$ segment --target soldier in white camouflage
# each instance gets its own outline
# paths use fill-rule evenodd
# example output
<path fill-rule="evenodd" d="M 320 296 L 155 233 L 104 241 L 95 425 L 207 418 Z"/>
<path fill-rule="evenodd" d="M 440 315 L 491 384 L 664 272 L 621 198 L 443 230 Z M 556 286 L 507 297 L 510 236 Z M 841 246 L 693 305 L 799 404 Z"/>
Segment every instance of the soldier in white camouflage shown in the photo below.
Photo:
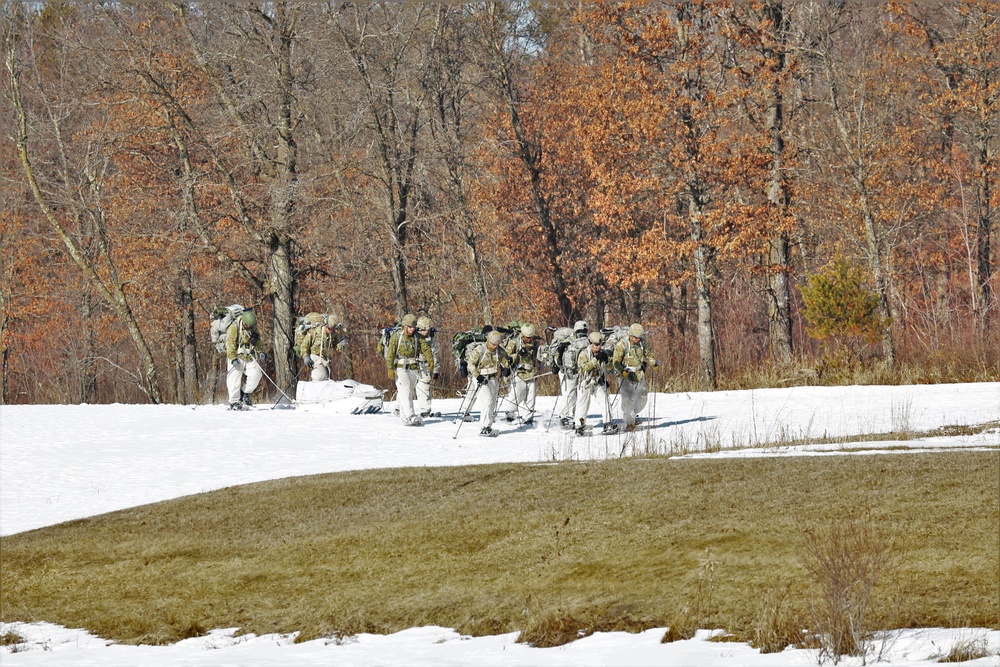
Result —
<path fill-rule="evenodd" d="M 505 347 L 513 373 L 512 391 L 514 404 L 523 425 L 530 425 L 534 423 L 535 406 L 537 393 L 536 378 L 540 364 L 539 355 L 540 347 L 536 329 L 533 324 L 528 323 L 521 326 L 520 331 L 508 341 Z M 509 416 L 507 420 L 511 420 L 513 416 Z"/>
<path fill-rule="evenodd" d="M 578 376 L 575 367 L 576 358 L 579 353 L 579 347 L 571 342 L 564 353 L 564 358 L 559 360 L 559 366 L 560 392 L 564 399 L 564 404 L 560 411 L 561 426 L 566 429 L 573 428 L 576 402 L 577 398 Z M 589 333 L 589 327 L 586 321 L 578 320 L 573 326 L 575 340 L 586 338 Z"/>
<path fill-rule="evenodd" d="M 646 372 L 648 367 L 656 368 L 659 364 L 645 341 L 646 334 L 642 324 L 634 323 L 629 326 L 627 337 L 618 342 L 613 352 L 612 362 L 615 373 L 621 377 L 619 393 L 626 430 L 634 430 L 639 414 L 646 405 L 648 394 Z"/>
<path fill-rule="evenodd" d="M 600 331 L 590 332 L 588 338 L 589 346 L 579 353 L 577 365 L 578 371 L 578 383 L 574 430 L 577 435 L 585 435 L 586 421 L 592 396 L 596 399 L 603 418 L 603 435 L 612 434 L 618 432 L 618 426 L 612 422 L 608 392 L 607 367 L 610 355 L 603 349 L 604 337 Z"/>
<path fill-rule="evenodd" d="M 251 395 L 259 385 L 263 375 L 258 359 L 259 353 L 255 347 L 260 337 L 256 327 L 257 319 L 253 312 L 246 310 L 229 326 L 226 335 L 227 373 L 227 386 L 231 411 L 249 409 L 252 405 Z"/>
<path fill-rule="evenodd" d="M 436 332 L 429 317 L 424 316 L 417 319 L 417 335 L 429 343 L 433 358 L 433 366 L 427 362 L 423 356 L 418 357 L 418 378 L 416 386 L 416 395 L 417 409 L 422 419 L 432 415 L 432 381 L 438 379 L 440 370 Z"/>
<path fill-rule="evenodd" d="M 493 330 L 489 333 L 485 342 L 470 346 L 467 356 L 470 386 L 476 394 L 476 402 L 482 405 L 485 401 L 485 409 L 480 410 L 480 422 L 483 424 L 479 435 L 488 436 L 494 435 L 493 425 L 495 418 L 499 378 L 510 373 L 509 362 L 506 352 L 501 346 L 504 336 L 501 332 Z M 475 406 L 470 404 L 470 410 Z"/>
<path fill-rule="evenodd" d="M 330 379 L 330 361 L 334 351 L 343 352 L 347 344 L 347 339 L 342 325 L 337 323 L 333 315 L 326 315 L 323 324 L 309 329 L 302 338 L 301 347 L 303 354 L 303 362 L 311 370 L 311 381 L 321 381 Z"/>
<path fill-rule="evenodd" d="M 418 358 L 423 357 L 432 373 L 435 369 L 433 353 L 428 342 L 416 334 L 417 317 L 411 313 L 402 318 L 400 330 L 396 331 L 389 340 L 386 358 L 389 379 L 395 381 L 397 392 L 397 403 L 400 418 L 404 424 L 417 426 L 422 424 L 422 418 L 414 412 L 414 399 L 419 370 Z"/>

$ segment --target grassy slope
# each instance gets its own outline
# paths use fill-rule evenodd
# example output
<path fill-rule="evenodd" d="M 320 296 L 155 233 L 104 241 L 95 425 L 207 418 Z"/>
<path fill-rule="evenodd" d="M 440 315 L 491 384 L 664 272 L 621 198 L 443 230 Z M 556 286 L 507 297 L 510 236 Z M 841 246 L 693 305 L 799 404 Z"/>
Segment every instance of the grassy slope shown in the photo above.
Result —
<path fill-rule="evenodd" d="M 746 639 L 761 623 L 766 601 L 781 599 L 796 624 L 810 626 L 810 582 L 803 566 L 803 532 L 869 512 L 876 530 L 894 539 L 899 564 L 878 588 L 875 609 L 880 627 L 1000 626 L 1000 451 L 860 456 L 696 460 L 632 459 L 593 463 L 376 470 L 289 479 L 226 489 L 1 538 L 2 620 L 47 620 L 126 642 L 169 642 L 213 628 L 237 626 L 252 633 L 303 631 L 303 638 L 335 633 L 386 632 L 432 623 L 479 635 L 526 628 L 541 643 L 561 641 L 551 634 L 688 624 L 725 628 Z"/>

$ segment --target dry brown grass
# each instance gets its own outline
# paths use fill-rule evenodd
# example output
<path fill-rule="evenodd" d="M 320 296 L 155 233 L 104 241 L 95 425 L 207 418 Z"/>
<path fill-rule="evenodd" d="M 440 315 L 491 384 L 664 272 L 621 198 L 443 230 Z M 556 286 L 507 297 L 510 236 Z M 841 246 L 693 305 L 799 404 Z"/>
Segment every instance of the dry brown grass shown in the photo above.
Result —
<path fill-rule="evenodd" d="M 890 580 L 878 582 L 869 612 L 872 627 L 1000 626 L 996 613 L 1000 509 L 1000 453 L 996 451 L 729 460 L 630 459 L 606 462 L 375 470 L 287 479 L 221 490 L 1 538 L 2 621 L 42 620 L 85 629 L 122 642 L 165 643 L 226 626 L 257 633 L 302 631 L 300 639 L 367 632 L 383 633 L 434 623 L 474 635 L 523 630 L 525 641 L 550 646 L 595 631 L 690 625 L 726 629 L 737 638 L 781 644 L 791 624 L 809 625 L 809 578 L 802 560 L 805 526 L 824 526 L 863 508 L 880 527 L 893 534 L 900 561 Z M 762 601 L 781 602 L 770 611 Z"/>

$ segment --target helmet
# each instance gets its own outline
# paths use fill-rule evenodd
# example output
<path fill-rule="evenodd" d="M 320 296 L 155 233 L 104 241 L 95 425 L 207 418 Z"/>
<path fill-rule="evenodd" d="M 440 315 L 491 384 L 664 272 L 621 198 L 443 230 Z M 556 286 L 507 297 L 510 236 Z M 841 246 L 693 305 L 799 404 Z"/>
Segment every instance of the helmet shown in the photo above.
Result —
<path fill-rule="evenodd" d="M 407 314 L 403 317 L 401 322 L 402 326 L 411 326 L 415 327 L 417 322 L 417 317 L 412 314 Z"/>
<path fill-rule="evenodd" d="M 503 338 L 503 334 L 498 331 L 494 330 L 490 331 L 487 337 L 487 342 L 493 345 L 498 345 L 502 342 Z"/>
<path fill-rule="evenodd" d="M 326 327 L 331 329 L 337 327 L 339 324 L 336 317 L 331 314 L 325 315 L 324 322 Z"/>
<path fill-rule="evenodd" d="M 257 319 L 255 315 L 252 311 L 242 311 L 241 318 L 242 322 L 245 327 L 252 327 L 256 325 Z"/>
<path fill-rule="evenodd" d="M 634 337 L 639 338 L 643 338 L 645 334 L 642 324 L 634 323 L 629 326 L 628 331 L 628 335 Z"/>
<path fill-rule="evenodd" d="M 586 333 L 589 329 L 587 322 L 582 320 L 578 320 L 574 325 L 574 333 Z"/>
<path fill-rule="evenodd" d="M 418 329 L 424 329 L 429 330 L 432 325 L 430 318 L 426 316 L 423 316 L 418 319 L 416 323 Z"/>
<path fill-rule="evenodd" d="M 523 325 L 520 330 L 521 335 L 526 338 L 530 338 L 536 336 L 536 327 L 532 324 L 528 323 Z"/>
<path fill-rule="evenodd" d="M 591 344 L 599 344 L 603 343 L 603 337 L 602 333 L 598 331 L 594 331 L 589 334 L 588 339 Z"/>

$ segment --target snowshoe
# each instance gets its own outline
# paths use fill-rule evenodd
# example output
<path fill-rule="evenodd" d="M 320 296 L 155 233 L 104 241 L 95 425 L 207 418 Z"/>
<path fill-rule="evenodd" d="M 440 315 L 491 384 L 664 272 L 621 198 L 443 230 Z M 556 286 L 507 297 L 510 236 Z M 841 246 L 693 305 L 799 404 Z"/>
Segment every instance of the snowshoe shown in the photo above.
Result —
<path fill-rule="evenodd" d="M 420 418 L 437 418 L 441 417 L 441 412 L 425 411 L 420 413 Z"/>
<path fill-rule="evenodd" d="M 563 429 L 567 430 L 574 429 L 573 419 L 569 417 L 562 417 L 560 420 L 560 424 Z"/>
<path fill-rule="evenodd" d="M 506 412 L 505 418 L 508 423 L 510 423 L 514 421 L 516 417 L 517 416 L 513 414 L 508 412 L 507 414 Z"/>
<path fill-rule="evenodd" d="M 605 423 L 602 430 L 602 435 L 611 435 L 619 433 L 620 429 L 620 425 L 613 423 Z"/>
<path fill-rule="evenodd" d="M 404 424 L 408 426 L 422 426 L 423 422 L 421 418 L 417 415 L 412 415 L 404 421 Z"/>
<path fill-rule="evenodd" d="M 526 420 L 525 419 L 522 423 L 523 426 L 533 426 L 534 424 L 534 419 L 535 418 L 531 417 Z"/>
<path fill-rule="evenodd" d="M 488 426 L 481 428 L 479 435 L 483 437 L 496 437 L 499 435 L 499 431 Z"/>
<path fill-rule="evenodd" d="M 242 402 L 240 401 L 238 402 L 231 402 L 228 409 L 232 411 L 242 411 L 249 408 Z"/>
<path fill-rule="evenodd" d="M 593 431 L 592 427 L 586 426 L 578 426 L 573 429 L 574 432 L 577 437 L 584 437 L 592 435 Z"/>
<path fill-rule="evenodd" d="M 471 414 L 467 414 L 462 417 L 462 421 L 465 422 L 473 422 L 474 420 L 473 416 Z"/>
<path fill-rule="evenodd" d="M 250 394 L 241 391 L 241 403 L 248 407 L 253 406 Z"/>

